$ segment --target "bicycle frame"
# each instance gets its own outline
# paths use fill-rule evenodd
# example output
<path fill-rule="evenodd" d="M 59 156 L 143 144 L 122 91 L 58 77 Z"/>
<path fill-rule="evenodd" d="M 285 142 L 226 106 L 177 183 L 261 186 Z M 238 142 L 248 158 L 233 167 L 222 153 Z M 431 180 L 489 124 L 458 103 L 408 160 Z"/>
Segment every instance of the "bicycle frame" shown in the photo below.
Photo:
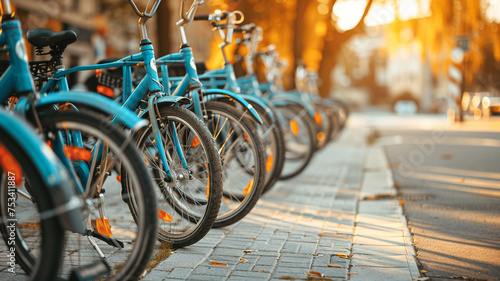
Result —
<path fill-rule="evenodd" d="M 199 79 L 197 72 L 191 47 L 187 45 L 183 45 L 180 52 L 167 55 L 162 57 L 157 60 L 157 64 L 160 65 L 162 76 L 161 82 L 167 90 L 167 93 L 171 93 L 172 96 L 183 96 L 189 93 L 192 95 L 196 113 L 202 120 L 204 117 L 201 107 L 198 90 L 201 90 L 205 99 L 215 99 L 222 96 L 232 99 L 239 103 L 248 110 L 255 121 L 260 124 L 263 124 L 262 120 L 251 104 L 241 97 L 229 90 L 213 89 L 205 89 Z M 183 77 L 168 77 L 168 69 L 167 65 L 170 63 L 183 63 L 186 70 L 186 75 Z M 177 82 L 172 85 L 173 91 L 168 86 L 170 82 Z"/>
<path fill-rule="evenodd" d="M 45 84 L 41 90 L 42 93 L 52 93 L 58 89 L 67 89 L 68 87 L 66 76 L 72 73 L 80 71 L 94 70 L 118 67 L 122 67 L 124 73 L 123 86 L 122 107 L 135 112 L 135 116 L 143 117 L 150 113 L 149 115 L 153 130 L 155 141 L 155 146 L 159 153 L 165 171 L 168 177 L 172 178 L 165 151 L 161 139 L 160 131 L 157 125 L 156 118 L 156 104 L 166 104 L 172 106 L 178 106 L 191 103 L 186 97 L 173 97 L 165 95 L 158 77 L 152 44 L 149 40 L 142 40 L 141 45 L 141 53 L 134 54 L 110 63 L 74 67 L 66 70 L 62 69 L 58 70 L 49 81 Z M 131 67 L 138 64 L 144 64 L 146 71 L 146 75 L 135 89 L 132 92 L 132 86 Z M 176 129 L 172 127 L 173 143 L 185 169 L 188 169 L 179 141 L 175 136 L 177 136 Z M 119 107 L 119 105 L 103 97 L 99 97 L 107 100 L 107 102 Z M 141 101 L 148 99 L 147 105 Z M 148 98 L 149 92 L 152 95 Z M 49 97 L 54 94 L 50 94 Z"/>
<path fill-rule="evenodd" d="M 13 17 L 7 19 L 5 15 L 0 27 L 3 31 L 0 35 L 0 45 L 6 46 L 4 50 L 9 51 L 10 65 L 0 79 L 0 87 L 5 90 L 0 92 L 0 101 L 6 101 L 14 92 L 19 98 L 14 111 L 22 117 L 31 110 L 39 109 L 48 106 L 57 108 L 57 104 L 62 103 L 71 103 L 80 104 L 97 109 L 109 115 L 117 115 L 120 122 L 130 128 L 136 130 L 141 128 L 147 124 L 147 121 L 140 119 L 132 113 L 123 109 L 119 106 L 96 94 L 83 92 L 74 92 L 68 93 L 64 92 L 49 96 L 42 96 L 35 94 L 35 89 L 28 63 L 22 33 L 20 21 Z M 81 194 L 84 192 L 81 184 L 72 170 L 69 162 L 61 148 L 60 150 L 55 152 L 67 167 L 77 187 L 77 191 Z M 82 147 L 80 132 L 72 132 L 72 138 L 76 147 Z M 56 136 L 56 143 L 64 143 L 63 135 Z"/>

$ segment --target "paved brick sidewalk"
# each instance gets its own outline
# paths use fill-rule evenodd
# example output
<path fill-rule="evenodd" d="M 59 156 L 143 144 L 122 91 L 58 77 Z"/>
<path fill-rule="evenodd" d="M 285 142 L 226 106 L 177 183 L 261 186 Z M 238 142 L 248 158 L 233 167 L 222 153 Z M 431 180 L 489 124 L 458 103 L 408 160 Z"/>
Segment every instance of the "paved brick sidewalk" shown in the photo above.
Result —
<path fill-rule="evenodd" d="M 308 279 L 306 273 L 313 271 L 333 280 L 416 280 L 419 276 L 410 234 L 401 207 L 396 199 L 391 175 L 381 147 L 368 146 L 367 140 L 372 131 L 362 126 L 356 125 L 347 128 L 338 141 L 317 154 L 308 168 L 300 177 L 289 181 L 280 182 L 260 200 L 257 206 L 245 219 L 231 227 L 213 230 L 196 245 L 178 250 L 152 270 L 143 280 L 261 280 Z M 229 264 L 226 266 L 213 266 L 211 261 Z M 317 276 L 309 275 L 311 279 Z"/>
<path fill-rule="evenodd" d="M 367 142 L 371 133 L 364 125 L 364 118 L 354 116 L 350 125 L 336 142 L 318 153 L 304 173 L 295 179 L 279 183 L 261 199 L 255 209 L 243 220 L 231 227 L 211 230 L 209 234 L 197 244 L 178 250 L 148 273 L 143 281 L 167 280 L 261 280 L 308 279 L 306 273 L 313 271 L 333 280 L 416 280 L 419 276 L 410 234 L 401 207 L 393 196 L 396 192 L 382 147 L 370 146 Z M 13 275 L 6 272 L 5 257 L 1 255 L 0 280 L 27 280 L 25 275 Z M 221 263 L 227 263 L 227 266 L 213 266 L 211 260 Z M 0 253 L 6 252 L 3 242 L 0 246 Z"/>

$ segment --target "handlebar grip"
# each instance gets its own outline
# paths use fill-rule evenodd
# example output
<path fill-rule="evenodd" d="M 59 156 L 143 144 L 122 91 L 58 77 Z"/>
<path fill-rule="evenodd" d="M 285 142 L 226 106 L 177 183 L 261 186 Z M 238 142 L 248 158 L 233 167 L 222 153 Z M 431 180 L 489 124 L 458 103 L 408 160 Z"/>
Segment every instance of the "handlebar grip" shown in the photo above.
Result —
<path fill-rule="evenodd" d="M 195 21 L 202 20 L 208 20 L 206 21 L 210 20 L 210 16 L 212 15 L 198 15 L 194 16 L 193 20 Z"/>

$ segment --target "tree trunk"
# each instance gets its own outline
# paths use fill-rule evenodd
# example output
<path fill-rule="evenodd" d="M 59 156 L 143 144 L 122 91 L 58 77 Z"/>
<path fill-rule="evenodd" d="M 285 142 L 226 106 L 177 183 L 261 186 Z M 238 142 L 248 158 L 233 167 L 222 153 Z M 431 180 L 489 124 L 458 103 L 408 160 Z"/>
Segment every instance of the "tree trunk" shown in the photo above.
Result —
<path fill-rule="evenodd" d="M 157 25 L 158 37 L 158 43 L 159 49 L 154 53 L 161 55 L 172 53 L 171 47 L 172 41 L 171 26 L 171 18 L 173 15 L 170 8 L 169 3 L 164 3 L 158 6 L 157 15 L 155 15 Z"/>
<path fill-rule="evenodd" d="M 328 97 L 330 94 L 332 84 L 331 73 L 337 62 L 339 54 L 343 47 L 354 35 L 364 33 L 364 20 L 372 6 L 373 0 L 369 0 L 366 6 L 362 16 L 358 24 L 353 29 L 343 32 L 339 32 L 333 24 L 328 24 L 328 31 L 325 40 L 324 47 L 322 53 L 322 61 L 318 72 L 321 84 L 319 92 L 322 97 Z M 332 1 L 328 10 L 332 11 L 336 1 Z"/>

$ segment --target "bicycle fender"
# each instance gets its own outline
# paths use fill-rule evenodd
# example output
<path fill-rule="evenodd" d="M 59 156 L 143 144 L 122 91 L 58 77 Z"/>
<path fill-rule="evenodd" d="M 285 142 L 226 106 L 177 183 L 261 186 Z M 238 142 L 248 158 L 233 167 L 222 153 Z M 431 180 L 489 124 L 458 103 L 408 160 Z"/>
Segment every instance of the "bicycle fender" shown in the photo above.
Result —
<path fill-rule="evenodd" d="M 96 110 L 112 116 L 133 131 L 137 131 L 147 125 L 148 121 L 142 119 L 133 112 L 110 100 L 97 94 L 89 92 L 58 92 L 51 94 L 42 96 L 37 103 L 37 107 L 53 104 L 69 102 L 78 105 L 84 105 Z"/>
<path fill-rule="evenodd" d="M 191 104 L 191 100 L 189 98 L 180 96 L 165 96 L 157 99 L 156 102 L 158 104 L 163 104 L 167 105 L 172 106 L 179 104 L 184 105 Z M 149 108 L 147 108 L 138 116 L 143 119 L 143 116 L 149 112 Z"/>
<path fill-rule="evenodd" d="M 217 95 L 221 95 L 229 98 L 234 100 L 239 103 L 246 108 L 247 108 L 251 115 L 255 120 L 257 122 L 262 126 L 263 122 L 261 118 L 250 103 L 248 103 L 245 99 L 234 93 L 230 91 L 221 89 L 207 89 L 205 90 L 204 91 L 204 96 L 209 97 L 209 96 L 213 97 Z"/>
<path fill-rule="evenodd" d="M 312 118 L 314 118 L 315 111 L 314 107 L 310 104 L 302 100 L 300 97 L 292 95 L 284 94 L 279 94 L 275 96 L 274 95 L 271 99 L 272 104 L 280 105 L 297 104 L 303 107 Z"/>
<path fill-rule="evenodd" d="M 275 115 L 272 108 L 273 107 L 272 103 L 268 100 L 260 97 L 246 94 L 240 94 L 238 95 L 251 103 L 253 103 L 257 106 L 262 107 L 265 111 L 267 116 L 274 122 L 275 120 Z"/>
<path fill-rule="evenodd" d="M 0 128 L 14 139 L 24 152 L 31 157 L 39 174 L 46 185 L 49 189 L 50 197 L 53 201 L 55 208 L 51 210 L 48 210 L 41 214 L 41 219 L 48 219 L 57 215 L 65 228 L 77 233 L 85 234 L 85 227 L 81 220 L 83 215 L 81 211 L 83 203 L 76 194 L 74 185 L 65 168 L 53 152 L 34 132 L 32 128 L 12 115 L 4 111 L 0 111 Z"/>

